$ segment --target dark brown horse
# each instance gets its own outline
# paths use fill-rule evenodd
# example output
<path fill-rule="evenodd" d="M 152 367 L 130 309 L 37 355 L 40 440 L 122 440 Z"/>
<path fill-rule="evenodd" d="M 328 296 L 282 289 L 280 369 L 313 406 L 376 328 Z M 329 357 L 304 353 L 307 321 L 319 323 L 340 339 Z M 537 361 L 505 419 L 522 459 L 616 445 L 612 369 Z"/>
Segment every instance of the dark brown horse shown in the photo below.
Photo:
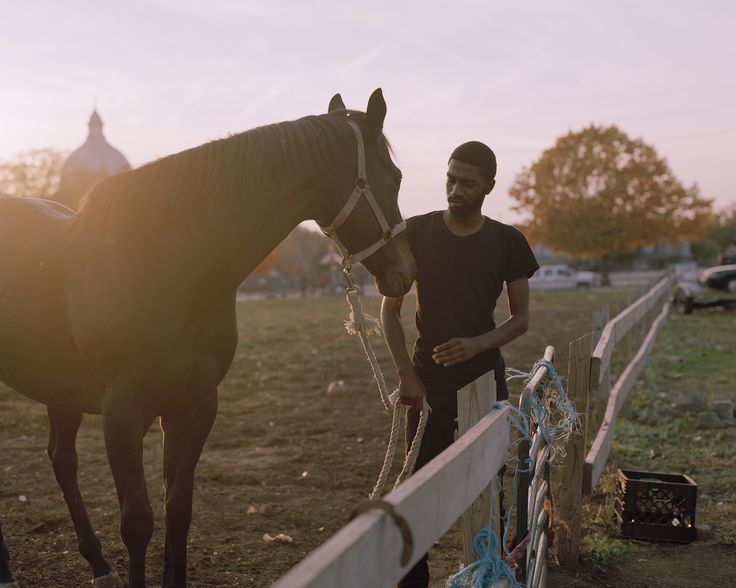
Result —
<path fill-rule="evenodd" d="M 168 587 L 186 585 L 186 540 L 191 519 L 194 471 L 217 410 L 217 387 L 230 366 L 236 346 L 235 296 L 238 285 L 299 222 L 312 218 L 328 228 L 348 253 L 365 252 L 364 264 L 374 275 L 380 292 L 393 297 L 407 292 L 414 278 L 415 265 L 406 240 L 397 203 L 400 172 L 392 162 L 382 128 L 387 107 L 379 89 L 372 94 L 365 113 L 346 110 L 338 94 L 332 100 L 328 114 L 262 127 L 176 154 L 101 182 L 89 193 L 84 207 L 76 214 L 56 203 L 32 199 L 0 199 L 0 379 L 23 395 L 47 405 L 50 428 L 48 451 L 77 533 L 80 552 L 90 562 L 96 587 L 123 585 L 103 555 L 84 506 L 77 482 L 76 435 L 84 413 L 101 414 L 106 449 L 120 503 L 121 535 L 129 553 L 129 586 L 145 587 L 145 557 L 154 524 L 142 466 L 143 437 L 157 416 L 164 434 L 165 555 L 162 585 Z M 8 552 L 0 531 L 0 585 L 13 585 Z M 367 177 L 357 178 L 363 168 Z"/>

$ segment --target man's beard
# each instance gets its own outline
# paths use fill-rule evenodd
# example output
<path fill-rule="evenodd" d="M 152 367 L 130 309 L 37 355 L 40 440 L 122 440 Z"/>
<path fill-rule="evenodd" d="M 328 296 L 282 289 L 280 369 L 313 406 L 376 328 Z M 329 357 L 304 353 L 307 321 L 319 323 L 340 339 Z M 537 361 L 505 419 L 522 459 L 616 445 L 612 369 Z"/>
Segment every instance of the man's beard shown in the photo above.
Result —
<path fill-rule="evenodd" d="M 480 198 L 473 202 L 465 202 L 459 206 L 448 206 L 449 213 L 453 216 L 460 218 L 466 218 L 478 212 L 481 209 L 484 199 Z"/>

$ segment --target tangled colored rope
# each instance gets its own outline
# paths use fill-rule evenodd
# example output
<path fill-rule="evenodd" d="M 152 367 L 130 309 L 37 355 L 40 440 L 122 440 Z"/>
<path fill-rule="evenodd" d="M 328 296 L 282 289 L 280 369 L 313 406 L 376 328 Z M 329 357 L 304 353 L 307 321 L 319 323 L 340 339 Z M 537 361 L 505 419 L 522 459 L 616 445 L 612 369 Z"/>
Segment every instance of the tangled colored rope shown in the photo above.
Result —
<path fill-rule="evenodd" d="M 570 436 L 579 427 L 579 416 L 564 390 L 563 384 L 552 363 L 542 359 L 536 362 L 529 373 L 507 368 L 508 379 L 523 377 L 525 386 L 540 368 L 546 368 L 546 375 L 534 391 L 530 415 L 526 415 L 518 408 L 505 401 L 496 403 L 493 408 L 508 407 L 511 425 L 519 431 L 520 435 L 514 446 L 524 440 L 531 445 L 530 420 L 535 424 L 549 451 L 549 461 L 564 455 L 564 445 Z M 505 514 L 505 528 L 502 546 L 504 557 L 498 555 L 498 539 L 492 528 L 492 521 L 478 532 L 472 544 L 478 559 L 447 579 L 446 588 L 488 588 L 495 582 L 506 578 L 512 588 L 522 588 L 522 584 L 518 582 L 512 568 L 523 556 L 523 544 L 529 545 L 531 539 L 528 534 L 513 551 L 509 552 L 507 535 L 510 530 L 510 516 L 516 505 L 516 490 L 520 473 L 532 473 L 536 470 L 535 455 L 530 455 L 523 464 L 514 456 L 507 459 L 507 466 L 514 472 L 512 502 Z M 491 492 L 491 513 L 498 492 Z"/>

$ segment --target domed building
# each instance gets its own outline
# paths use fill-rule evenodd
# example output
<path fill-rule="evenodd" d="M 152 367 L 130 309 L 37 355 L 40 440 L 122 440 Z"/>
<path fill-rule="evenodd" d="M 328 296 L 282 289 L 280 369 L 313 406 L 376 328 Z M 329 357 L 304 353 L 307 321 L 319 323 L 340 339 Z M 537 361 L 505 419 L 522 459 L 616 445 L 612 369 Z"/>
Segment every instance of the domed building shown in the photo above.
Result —
<path fill-rule="evenodd" d="M 131 165 L 120 151 L 107 142 L 103 133 L 103 121 L 95 109 L 90 117 L 88 125 L 89 131 L 86 141 L 70 155 L 62 167 L 59 190 L 55 196 L 56 200 L 75 210 L 78 208 L 81 198 L 95 183 L 116 173 L 131 169 Z"/>

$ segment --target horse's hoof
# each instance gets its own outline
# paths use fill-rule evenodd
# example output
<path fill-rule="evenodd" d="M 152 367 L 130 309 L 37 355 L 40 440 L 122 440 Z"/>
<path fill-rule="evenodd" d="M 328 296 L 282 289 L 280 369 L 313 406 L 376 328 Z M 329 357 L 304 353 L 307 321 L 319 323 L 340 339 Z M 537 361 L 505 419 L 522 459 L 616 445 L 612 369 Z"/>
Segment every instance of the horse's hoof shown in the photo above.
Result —
<path fill-rule="evenodd" d="M 111 571 L 106 575 L 94 578 L 93 583 L 93 588 L 125 588 L 121 580 L 118 575 L 115 571 Z"/>

